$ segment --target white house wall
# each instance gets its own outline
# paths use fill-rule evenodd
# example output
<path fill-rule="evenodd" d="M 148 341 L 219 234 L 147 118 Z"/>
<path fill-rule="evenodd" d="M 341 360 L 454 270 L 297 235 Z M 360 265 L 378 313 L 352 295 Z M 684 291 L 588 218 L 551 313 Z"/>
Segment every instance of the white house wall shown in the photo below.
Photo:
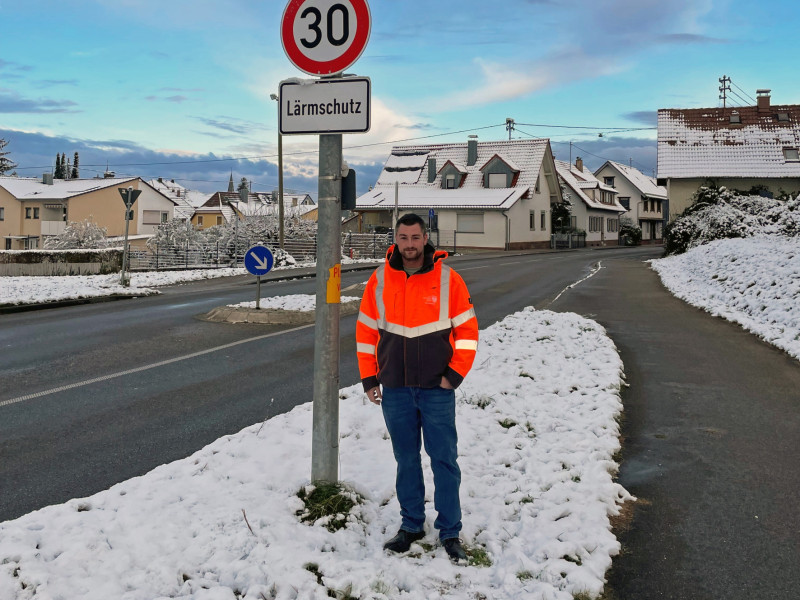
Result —
<path fill-rule="evenodd" d="M 144 211 L 156 211 L 168 213 L 168 220 L 172 219 L 174 215 L 174 203 L 146 185 L 141 186 L 142 192 L 139 196 L 134 206 L 135 210 L 135 215 L 138 222 L 138 232 L 144 234 L 154 234 L 158 225 L 144 225 Z"/>

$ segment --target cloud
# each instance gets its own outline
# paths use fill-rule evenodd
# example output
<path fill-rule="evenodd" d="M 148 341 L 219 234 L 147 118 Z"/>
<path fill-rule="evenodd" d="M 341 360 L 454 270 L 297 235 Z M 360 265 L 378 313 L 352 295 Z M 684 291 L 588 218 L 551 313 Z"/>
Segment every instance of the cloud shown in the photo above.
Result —
<path fill-rule="evenodd" d="M 586 140 L 572 144 L 572 163 L 579 155 L 589 170 L 596 171 L 607 160 L 612 160 L 626 165 L 630 164 L 647 175 L 652 176 L 657 166 L 657 143 L 655 139 L 645 138 L 626 137 L 615 135 L 609 135 L 608 137 Z M 570 143 L 550 140 L 555 157 L 561 160 L 570 161 Z"/>
<path fill-rule="evenodd" d="M 192 118 L 210 127 L 239 135 L 249 135 L 256 131 L 267 131 L 269 128 L 263 124 L 245 120 L 233 117 L 223 116 L 216 118 L 200 117 L 196 116 Z M 200 132 L 208 135 L 208 132 Z"/>
<path fill-rule="evenodd" d="M 39 88 L 44 88 L 61 85 L 76 86 L 78 85 L 78 80 L 74 79 L 65 80 L 43 80 L 35 82 L 34 85 Z"/>
<path fill-rule="evenodd" d="M 650 126 L 657 126 L 657 113 L 656 109 L 651 111 L 637 111 L 624 114 L 622 116 L 627 119 L 633 121 Z"/>
<path fill-rule="evenodd" d="M 710 37 L 704 35 L 685 33 L 676 33 L 674 34 L 667 34 L 659 36 L 655 39 L 659 42 L 670 44 L 728 44 L 732 41 L 721 38 Z"/>
<path fill-rule="evenodd" d="M 78 104 L 68 100 L 56 100 L 40 98 L 35 100 L 23 97 L 11 90 L 4 89 L 0 89 L 0 113 L 36 113 L 40 114 L 55 113 L 76 113 L 81 111 L 73 109 Z"/>

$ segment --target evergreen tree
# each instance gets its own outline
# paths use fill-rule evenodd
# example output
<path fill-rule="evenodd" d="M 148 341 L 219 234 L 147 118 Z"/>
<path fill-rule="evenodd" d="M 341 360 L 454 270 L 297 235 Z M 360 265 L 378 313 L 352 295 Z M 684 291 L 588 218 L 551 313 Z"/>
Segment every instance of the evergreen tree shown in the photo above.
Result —
<path fill-rule="evenodd" d="M 74 157 L 71 176 L 72 179 L 79 179 L 79 155 L 77 151 L 74 153 Z"/>
<path fill-rule="evenodd" d="M 12 170 L 18 165 L 6 157 L 11 153 L 3 150 L 9 142 L 2 138 L 0 138 L 0 176 L 4 175 L 8 172 Z"/>
<path fill-rule="evenodd" d="M 61 153 L 57 153 L 54 175 L 54 179 L 63 179 L 64 177 L 63 173 L 64 169 Z"/>
<path fill-rule="evenodd" d="M 249 187 L 248 180 L 244 177 L 242 177 L 240 183 L 237 188 L 237 191 L 241 192 L 243 189 L 249 191 Z"/>

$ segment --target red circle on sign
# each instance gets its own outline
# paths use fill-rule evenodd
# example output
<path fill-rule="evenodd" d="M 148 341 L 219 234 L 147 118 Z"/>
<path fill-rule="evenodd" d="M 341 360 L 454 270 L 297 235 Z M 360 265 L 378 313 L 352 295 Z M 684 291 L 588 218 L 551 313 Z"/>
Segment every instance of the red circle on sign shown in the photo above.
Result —
<path fill-rule="evenodd" d="M 286 54 L 289 59 L 298 69 L 312 75 L 328 75 L 342 72 L 356 62 L 365 48 L 369 37 L 371 25 L 370 12 L 366 0 L 345 0 L 353 7 L 356 16 L 357 26 L 353 40 L 342 54 L 328 61 L 320 61 L 310 58 L 298 44 L 294 36 L 294 24 L 301 7 L 306 4 L 314 6 L 316 0 L 290 0 L 284 12 L 281 24 L 281 39 Z"/>

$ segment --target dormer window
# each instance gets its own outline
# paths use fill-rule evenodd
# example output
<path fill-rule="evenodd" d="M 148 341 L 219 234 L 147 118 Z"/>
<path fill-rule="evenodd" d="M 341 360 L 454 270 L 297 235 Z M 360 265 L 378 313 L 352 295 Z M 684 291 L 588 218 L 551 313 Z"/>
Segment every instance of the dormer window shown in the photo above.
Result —
<path fill-rule="evenodd" d="M 786 162 L 796 162 L 800 161 L 800 150 L 796 147 L 784 147 L 783 152 Z"/>
<path fill-rule="evenodd" d="M 730 116 L 730 123 L 733 124 L 741 124 L 741 119 L 740 115 L 737 111 L 733 111 Z"/>
<path fill-rule="evenodd" d="M 488 188 L 503 188 L 508 187 L 507 183 L 508 177 L 507 173 L 488 173 Z"/>
<path fill-rule="evenodd" d="M 782 122 L 789 122 L 789 113 L 787 112 L 778 112 L 777 115 L 777 121 Z"/>

